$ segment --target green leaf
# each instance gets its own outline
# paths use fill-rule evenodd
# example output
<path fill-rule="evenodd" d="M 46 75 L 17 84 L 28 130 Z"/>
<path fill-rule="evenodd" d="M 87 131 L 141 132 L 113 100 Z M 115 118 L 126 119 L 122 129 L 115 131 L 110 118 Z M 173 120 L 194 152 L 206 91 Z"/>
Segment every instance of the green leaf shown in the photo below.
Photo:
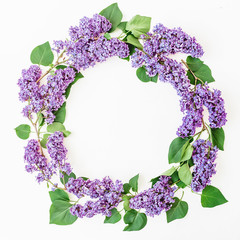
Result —
<path fill-rule="evenodd" d="M 44 134 L 42 140 L 41 139 L 40 143 L 43 148 L 46 148 L 46 143 L 47 145 L 48 137 L 51 135 L 49 134 Z"/>
<path fill-rule="evenodd" d="M 119 222 L 121 219 L 121 215 L 116 208 L 113 208 L 111 211 L 111 216 L 109 217 L 106 216 L 105 221 L 104 219 L 104 223 L 109 223 L 113 224 Z"/>
<path fill-rule="evenodd" d="M 37 114 L 38 120 L 38 122 L 39 126 L 43 126 L 44 122 L 43 114 L 40 112 Z"/>
<path fill-rule="evenodd" d="M 123 218 L 125 224 L 129 224 L 133 222 L 138 212 L 134 209 L 130 209 L 132 210 L 127 211 Z"/>
<path fill-rule="evenodd" d="M 142 229 L 146 226 L 147 222 L 147 218 L 145 214 L 144 213 L 140 213 L 133 209 L 130 210 L 125 213 L 124 217 L 124 221 L 127 225 L 128 224 L 124 229 L 124 231 L 138 231 Z"/>
<path fill-rule="evenodd" d="M 137 69 L 136 74 L 139 79 L 143 82 L 149 82 L 151 81 L 156 83 L 158 78 L 158 74 L 153 77 L 149 77 L 146 72 L 146 69 L 143 67 L 141 67 Z"/>
<path fill-rule="evenodd" d="M 185 161 L 190 159 L 192 156 L 193 149 L 192 145 L 188 144 L 188 145 L 185 149 L 182 156 L 181 161 Z"/>
<path fill-rule="evenodd" d="M 203 207 L 211 208 L 225 203 L 228 202 L 219 189 L 215 187 L 208 185 L 203 189 L 201 197 L 201 203 Z"/>
<path fill-rule="evenodd" d="M 175 202 L 172 205 L 171 209 L 166 212 L 167 217 L 167 221 L 168 223 L 174 220 L 184 218 L 186 215 L 188 211 L 188 206 L 187 202 L 183 201 L 182 201 L 176 197 L 174 197 Z"/>
<path fill-rule="evenodd" d="M 59 65 L 57 66 L 56 67 L 57 71 L 59 69 L 64 69 L 68 67 L 65 65 Z"/>
<path fill-rule="evenodd" d="M 65 92 L 65 94 L 66 100 L 69 96 L 71 88 L 79 79 L 85 77 L 79 72 L 77 72 L 75 76 L 75 78 L 73 82 L 69 84 Z"/>
<path fill-rule="evenodd" d="M 54 120 L 54 122 L 59 122 L 63 124 L 65 120 L 66 114 L 66 102 L 64 102 L 62 106 L 56 111 L 54 113 L 55 117 L 56 116 Z"/>
<path fill-rule="evenodd" d="M 194 74 L 196 77 L 202 80 L 202 82 L 206 82 L 210 83 L 215 81 L 215 80 L 212 76 L 212 74 L 210 68 L 199 59 L 197 58 L 193 58 L 190 56 L 188 56 L 186 61 L 188 66 L 191 70 L 191 71 L 187 71 L 187 75 L 190 80 L 190 83 L 194 85 L 195 83 L 195 79 L 193 75 Z M 197 84 L 199 84 L 201 82 L 198 80 Z M 192 71 L 193 72 L 193 74 L 190 72 Z"/>
<path fill-rule="evenodd" d="M 123 200 L 123 207 L 125 211 L 128 211 L 132 209 L 129 207 L 129 201 L 131 198 L 131 196 L 124 195 L 122 198 Z"/>
<path fill-rule="evenodd" d="M 77 217 L 72 215 L 69 210 L 72 205 L 69 202 L 60 200 L 55 200 L 52 204 L 50 208 L 50 224 L 65 225 L 69 225 L 73 223 L 77 220 Z"/>
<path fill-rule="evenodd" d="M 143 34 L 147 34 L 145 33 L 149 32 L 151 23 L 151 19 L 152 18 L 143 16 L 137 15 L 136 14 L 128 23 L 127 21 L 126 30 L 131 31 L 134 36 L 138 38 Z"/>
<path fill-rule="evenodd" d="M 59 122 L 56 122 L 52 123 L 53 124 L 47 126 L 47 131 L 51 133 L 53 133 L 57 131 L 61 131 L 62 132 L 66 130 L 63 124 Z"/>
<path fill-rule="evenodd" d="M 179 177 L 182 182 L 187 185 L 189 185 L 191 183 L 192 179 L 192 175 L 189 167 L 188 164 L 183 164 L 180 168 L 178 172 Z"/>
<path fill-rule="evenodd" d="M 172 167 L 160 175 L 168 176 L 171 176 L 176 170 L 176 168 L 172 166 Z"/>
<path fill-rule="evenodd" d="M 173 163 L 177 163 L 182 161 L 182 158 L 185 150 L 189 143 L 189 139 L 187 138 L 182 138 L 178 137 L 174 139 L 170 145 L 169 150 L 168 156 L 168 160 L 170 164 Z"/>
<path fill-rule="evenodd" d="M 101 15 L 108 19 L 111 22 L 112 26 L 109 32 L 113 32 L 117 27 L 120 23 L 122 19 L 123 16 L 122 13 L 119 8 L 117 3 L 114 3 L 109 6 L 101 11 L 100 14 Z"/>
<path fill-rule="evenodd" d="M 126 21 L 122 22 L 116 27 L 118 28 L 124 32 L 126 31 L 126 27 L 127 23 Z"/>
<path fill-rule="evenodd" d="M 219 149 L 223 151 L 224 149 L 224 144 L 225 136 L 223 128 L 212 128 L 210 129 L 211 131 L 211 136 L 213 145 L 218 147 Z"/>
<path fill-rule="evenodd" d="M 49 194 L 52 202 L 56 201 L 57 200 L 68 201 L 70 200 L 68 194 L 64 191 L 60 189 L 56 189 L 55 191 L 50 191 Z"/>
<path fill-rule="evenodd" d="M 76 175 L 72 172 L 71 171 L 70 175 L 66 175 L 68 174 L 64 172 L 62 172 L 63 176 L 63 178 L 60 178 L 61 183 L 65 185 L 68 181 L 70 179 L 68 178 L 72 178 L 76 179 Z"/>
<path fill-rule="evenodd" d="M 25 124 L 23 124 L 19 125 L 19 126 L 15 128 L 16 134 L 18 137 L 24 140 L 28 139 L 31 131 L 31 127 L 29 125 Z"/>
<path fill-rule="evenodd" d="M 128 183 L 127 183 L 123 184 L 124 195 L 125 194 L 129 193 L 130 189 L 131 189 L 131 185 Z"/>
<path fill-rule="evenodd" d="M 63 132 L 64 137 L 68 137 L 71 133 L 70 131 L 65 130 L 61 131 Z"/>
<path fill-rule="evenodd" d="M 138 190 L 138 184 L 139 174 L 138 174 L 129 180 L 129 184 L 132 188 L 133 192 L 137 192 Z"/>
<path fill-rule="evenodd" d="M 127 36 L 127 43 L 131 44 L 136 47 L 140 49 L 143 49 L 143 46 L 142 45 L 137 38 L 136 38 L 132 35 L 131 34 Z"/>
<path fill-rule="evenodd" d="M 54 56 L 51 49 L 49 42 L 45 42 L 45 43 L 36 47 L 32 50 L 30 58 L 32 63 L 35 64 L 44 65 L 42 66 L 47 66 L 51 64 L 53 62 Z"/>
<path fill-rule="evenodd" d="M 190 56 L 188 56 L 186 60 L 186 62 L 189 68 L 194 72 L 198 70 L 203 64 L 203 60 L 202 62 L 199 58 L 194 58 Z"/>

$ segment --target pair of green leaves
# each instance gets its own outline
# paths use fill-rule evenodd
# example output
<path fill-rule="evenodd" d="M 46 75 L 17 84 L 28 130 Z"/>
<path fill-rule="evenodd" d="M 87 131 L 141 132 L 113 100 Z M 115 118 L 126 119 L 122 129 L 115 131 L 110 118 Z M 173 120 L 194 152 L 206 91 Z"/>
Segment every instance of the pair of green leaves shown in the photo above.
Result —
<path fill-rule="evenodd" d="M 68 194 L 64 191 L 60 189 L 56 189 L 55 191 L 50 191 L 49 193 L 52 203 L 51 207 L 50 208 L 50 224 L 63 225 L 69 225 L 74 223 L 77 219 L 77 217 L 71 214 L 69 209 L 70 209 L 72 205 L 69 201 L 70 201 Z"/>
<path fill-rule="evenodd" d="M 187 75 L 189 79 L 191 84 L 195 85 L 195 79 L 193 75 L 194 74 L 197 78 L 201 79 L 203 83 L 207 82 L 210 83 L 215 81 L 212 75 L 210 68 L 199 59 L 198 58 L 194 58 L 190 56 L 188 56 L 186 61 L 188 66 L 191 70 L 191 71 L 189 70 L 187 71 Z M 201 83 L 198 79 L 197 84 Z M 191 73 L 192 70 L 193 74 Z"/>
<path fill-rule="evenodd" d="M 52 123 L 53 124 L 47 126 L 47 132 L 52 133 L 53 133 L 57 131 L 59 131 L 63 133 L 64 137 L 68 137 L 71 133 L 70 131 L 67 131 L 65 127 L 62 123 L 58 122 L 56 122 Z M 51 135 L 49 134 L 45 134 L 44 133 L 43 138 L 40 143 L 43 148 L 46 148 L 46 144 L 48 140 L 48 137 Z"/>
<path fill-rule="evenodd" d="M 142 229 L 146 226 L 147 222 L 147 217 L 145 213 L 141 213 L 133 209 L 130 210 L 125 213 L 125 214 L 123 219 L 125 224 L 129 224 L 124 228 L 124 231 L 138 231 Z"/>
<path fill-rule="evenodd" d="M 184 138 L 178 137 L 174 139 L 170 145 L 168 155 L 168 160 L 170 164 L 172 163 L 176 163 L 188 160 L 190 159 L 192 155 L 193 149 L 192 145 L 190 143 L 191 139 L 189 138 Z"/>
<path fill-rule="evenodd" d="M 141 80 L 143 82 L 154 82 L 156 83 L 158 79 L 158 74 L 157 74 L 153 77 L 149 77 L 151 76 L 147 75 L 145 67 L 141 67 L 136 70 L 136 74 L 139 80 Z"/>
<path fill-rule="evenodd" d="M 132 177 L 129 181 L 129 183 L 125 183 L 123 186 L 124 192 L 124 194 L 130 193 L 128 192 L 132 189 L 133 192 L 137 192 L 138 190 L 138 184 L 139 174 L 135 175 L 137 176 Z"/>

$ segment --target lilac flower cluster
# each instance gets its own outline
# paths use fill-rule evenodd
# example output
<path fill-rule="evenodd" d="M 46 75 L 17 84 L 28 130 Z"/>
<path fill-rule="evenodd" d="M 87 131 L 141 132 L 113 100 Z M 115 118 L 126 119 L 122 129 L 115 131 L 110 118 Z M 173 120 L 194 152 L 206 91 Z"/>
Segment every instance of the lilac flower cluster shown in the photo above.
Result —
<path fill-rule="evenodd" d="M 108 58 L 114 56 L 118 56 L 121 58 L 126 58 L 129 54 L 129 49 L 127 44 L 123 42 L 116 38 L 112 38 L 108 40 L 104 37 L 104 33 L 111 29 L 111 24 L 105 17 L 95 14 L 93 18 L 89 18 L 85 17 L 80 20 L 80 25 L 75 27 L 70 27 L 69 33 L 70 35 L 70 41 L 54 41 L 55 46 L 54 50 L 58 52 L 64 48 L 69 59 L 68 63 L 79 71 L 95 65 L 98 62 L 103 62 Z"/>
<path fill-rule="evenodd" d="M 181 28 L 178 28 L 170 29 L 161 24 L 157 24 L 153 29 L 153 34 L 151 34 L 151 39 L 148 40 L 146 45 L 145 46 L 144 50 L 151 56 L 157 54 L 165 55 L 174 54 L 179 52 L 189 54 L 193 56 L 191 57 L 201 57 L 203 54 L 203 50 L 201 46 L 197 43 L 195 37 L 190 36 L 184 32 L 183 32 Z"/>
<path fill-rule="evenodd" d="M 194 164 L 193 174 L 193 178 L 191 183 L 191 187 L 193 191 L 198 192 L 202 190 L 208 185 L 211 183 L 210 178 L 216 173 L 215 166 L 216 168 L 216 163 L 214 163 L 215 160 L 217 156 L 218 149 L 215 145 L 213 148 L 211 141 L 206 141 L 202 139 L 199 139 L 193 143 L 194 150 L 192 156 Z"/>
<path fill-rule="evenodd" d="M 109 177 L 105 177 L 102 181 L 96 179 L 92 181 L 88 179 L 89 180 L 84 180 L 81 178 L 76 179 L 70 178 L 66 186 L 67 191 L 74 194 L 79 198 L 86 196 L 88 196 L 92 199 L 98 199 L 95 201 L 87 201 L 84 205 L 78 204 L 72 206 L 70 210 L 71 214 L 76 216 L 80 218 L 87 217 L 92 217 L 98 214 L 106 215 L 107 216 L 111 216 L 111 210 L 119 204 L 121 200 L 121 195 L 123 191 L 123 184 L 118 180 L 114 183 Z"/>
<path fill-rule="evenodd" d="M 40 151 L 40 146 L 38 141 L 34 139 L 31 139 L 25 149 L 24 159 L 26 163 L 25 167 L 27 172 L 31 173 L 35 172 L 39 172 L 37 176 L 37 180 L 39 183 L 45 180 L 47 181 L 51 179 L 52 175 L 57 174 L 58 170 L 66 173 L 69 175 L 71 172 L 71 167 L 69 163 L 66 163 L 66 159 L 67 150 L 63 144 L 64 137 L 62 132 L 57 131 L 49 136 L 47 144 L 46 144 L 48 152 L 51 158 L 50 162 Z"/>
<path fill-rule="evenodd" d="M 146 214 L 149 216 L 154 217 L 154 215 L 159 215 L 163 210 L 168 211 L 171 207 L 171 206 L 174 201 L 173 197 L 174 195 L 174 191 L 177 187 L 171 187 L 169 183 L 170 177 L 166 176 L 160 176 L 159 180 L 158 182 L 154 184 L 153 188 L 148 189 L 140 193 L 133 198 L 130 199 L 130 205 L 129 203 L 130 208 L 135 209 L 145 209 Z"/>
<path fill-rule="evenodd" d="M 58 110 L 61 106 L 64 103 L 65 99 L 63 95 L 65 91 L 68 86 L 74 79 L 75 75 L 75 71 L 70 67 L 63 69 L 56 70 L 54 75 L 49 75 L 47 79 L 47 84 L 40 86 L 40 82 L 38 80 L 41 76 L 41 70 L 38 65 L 33 65 L 28 69 L 22 71 L 22 77 L 18 80 L 18 84 L 20 89 L 19 97 L 21 101 L 29 101 L 28 105 L 24 107 L 23 112 L 24 116 L 30 118 L 31 118 L 31 112 L 38 113 L 39 111 L 43 111 L 47 123 L 51 124 L 54 120 L 55 116 L 52 112 Z"/>
<path fill-rule="evenodd" d="M 133 67 L 138 67 L 145 66 L 148 75 L 152 77 L 159 73 L 160 74 L 164 69 L 169 74 L 171 74 L 171 67 L 178 64 L 175 62 L 167 58 L 168 55 L 173 54 L 180 52 L 190 54 L 194 57 L 200 57 L 204 54 L 202 48 L 197 42 L 196 44 L 196 39 L 191 37 L 185 33 L 179 28 L 175 29 L 169 29 L 165 27 L 161 24 L 157 24 L 153 29 L 153 33 L 148 33 L 148 36 L 142 36 L 144 43 L 143 49 L 144 53 L 138 49 L 131 57 Z M 175 66 L 180 70 L 179 75 L 183 70 L 181 65 Z M 162 76 L 160 76 L 160 80 L 168 81 Z M 172 78 L 177 79 L 173 72 Z M 182 80 L 189 82 L 186 77 Z M 168 67 L 169 62 L 170 66 Z"/>
<path fill-rule="evenodd" d="M 55 71 L 54 75 L 49 75 L 47 79 L 47 84 L 41 86 L 40 91 L 43 100 L 44 110 L 45 110 L 43 113 L 46 119 L 46 123 L 50 124 L 54 122 L 55 116 L 52 112 L 57 110 L 61 107 L 65 100 L 64 94 L 66 90 L 70 83 L 74 81 L 75 76 L 75 72 L 73 68 L 68 67 L 64 69 L 59 69 Z"/>
<path fill-rule="evenodd" d="M 51 177 L 53 173 L 51 168 L 47 160 L 40 152 L 40 147 L 38 141 L 34 139 L 33 139 L 31 140 L 30 140 L 25 148 L 25 150 L 24 159 L 26 163 L 25 168 L 27 172 L 31 173 L 35 172 L 39 172 L 36 178 L 39 183 L 45 180 L 49 180 Z"/>
<path fill-rule="evenodd" d="M 70 164 L 66 162 L 67 156 L 66 158 L 67 152 L 67 150 L 63 143 L 64 136 L 62 132 L 56 131 L 55 133 L 51 134 L 48 138 L 48 140 L 46 146 L 51 159 L 52 168 L 57 169 L 68 174 L 69 176 L 72 171 Z"/>
<path fill-rule="evenodd" d="M 18 81 L 18 85 L 20 88 L 19 97 L 20 101 L 24 102 L 29 100 L 31 101 L 31 105 L 26 106 L 23 110 L 23 112 L 24 116 L 29 117 L 31 116 L 31 112 L 35 112 L 36 113 L 40 111 L 42 107 L 42 100 L 41 96 L 39 92 L 40 83 L 36 81 L 41 77 L 42 73 L 40 67 L 36 65 L 32 65 L 29 69 L 26 69 L 22 70 L 22 76 Z"/>
<path fill-rule="evenodd" d="M 225 125 L 227 121 L 226 116 L 227 116 L 224 105 L 224 101 L 222 97 L 221 96 L 221 91 L 219 90 L 214 89 L 213 92 L 209 89 L 209 87 L 207 83 L 205 83 L 205 85 L 198 84 L 197 87 L 196 94 L 202 99 L 203 103 L 204 106 L 207 107 L 209 113 L 209 117 L 210 127 L 213 128 L 220 128 L 224 125 Z"/>

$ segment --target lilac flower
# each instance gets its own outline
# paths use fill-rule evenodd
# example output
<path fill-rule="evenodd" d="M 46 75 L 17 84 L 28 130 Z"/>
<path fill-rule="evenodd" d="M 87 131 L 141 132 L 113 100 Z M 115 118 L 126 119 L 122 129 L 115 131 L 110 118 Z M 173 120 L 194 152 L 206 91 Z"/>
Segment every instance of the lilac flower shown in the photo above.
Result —
<path fill-rule="evenodd" d="M 25 159 L 26 164 L 25 168 L 27 172 L 31 173 L 36 172 L 38 172 L 38 174 L 36 178 L 39 183 L 45 180 L 49 180 L 51 177 L 53 173 L 51 168 L 47 160 L 40 152 L 40 147 L 38 141 L 34 139 L 31 139 L 25 148 L 24 161 Z"/>
<path fill-rule="evenodd" d="M 39 91 L 39 81 L 37 84 L 36 81 L 40 78 L 41 74 L 41 70 L 39 66 L 35 65 L 31 65 L 29 69 L 23 69 L 22 72 L 22 76 L 18 81 L 18 85 L 20 88 L 19 97 L 20 101 L 22 101 L 23 102 L 28 100 L 35 96 Z"/>
<path fill-rule="evenodd" d="M 210 127 L 213 128 L 220 128 L 224 125 L 225 125 L 227 121 L 226 116 L 227 115 L 225 111 L 224 102 L 223 98 L 221 96 L 221 91 L 219 90 L 214 89 L 214 92 L 210 91 L 209 87 L 207 83 L 205 83 L 205 85 L 198 84 L 197 87 L 197 94 L 202 98 L 204 106 L 208 108 L 209 113 L 209 117 Z"/>
<path fill-rule="evenodd" d="M 66 148 L 63 144 L 63 141 L 64 137 L 62 132 L 56 131 L 55 133 L 51 134 L 48 138 L 48 140 L 46 146 L 49 154 L 51 158 L 51 165 L 53 169 L 58 169 L 62 171 L 62 172 L 66 172 L 69 175 L 72 171 L 70 164 L 66 162 L 67 156 L 66 158 L 67 153 L 67 149 Z"/>
<path fill-rule="evenodd" d="M 178 53 L 179 52 L 189 54 L 193 57 L 201 57 L 203 54 L 203 50 L 201 46 L 197 43 L 195 37 L 191 37 L 179 28 L 170 29 L 161 24 L 157 24 L 153 29 L 154 35 L 150 38 L 151 39 L 146 41 L 146 46 L 144 49 L 147 53 L 151 55 L 153 53 L 162 54 L 166 55 Z M 153 46 L 152 48 L 150 47 Z"/>
<path fill-rule="evenodd" d="M 189 136 L 193 136 L 197 127 L 201 127 L 202 125 L 203 111 L 203 101 L 201 97 L 195 92 L 189 92 L 189 94 L 186 94 L 180 101 L 181 111 L 186 114 L 183 118 L 183 122 L 181 126 L 178 128 L 177 135 L 180 137 L 185 138 Z"/>
<path fill-rule="evenodd" d="M 100 34 L 108 32 L 111 28 L 112 25 L 111 24 L 105 17 L 98 14 L 94 14 L 92 18 L 85 17 L 81 19 L 80 18 L 80 22 L 79 26 L 74 27 L 70 27 L 69 31 L 69 35 L 70 35 L 72 41 L 76 41 L 83 37 L 94 38 L 96 38 L 100 36 Z"/>
<path fill-rule="evenodd" d="M 107 40 L 104 36 L 100 36 L 96 39 L 89 38 L 87 37 L 81 38 L 77 41 L 67 41 L 64 43 L 66 48 L 66 55 L 70 57 L 68 63 L 79 71 L 83 69 L 83 70 L 88 68 L 91 66 L 93 67 L 97 62 L 101 62 L 105 61 L 108 57 L 118 56 L 125 59 L 129 54 L 129 49 L 127 44 L 123 42 L 116 38 L 111 38 L 113 39 Z M 55 47 L 58 49 L 58 46 Z"/>
<path fill-rule="evenodd" d="M 75 195 L 79 198 L 84 196 L 88 196 L 92 199 L 98 199 L 95 201 L 87 201 L 84 205 L 78 204 L 74 205 L 70 210 L 72 214 L 77 216 L 80 218 L 85 217 L 92 217 L 98 214 L 106 215 L 107 216 L 111 216 L 111 209 L 117 207 L 121 200 L 121 194 L 123 191 L 123 184 L 118 179 L 115 183 L 108 177 L 106 177 L 101 181 L 97 179 L 93 180 L 84 180 L 81 178 L 76 179 L 70 178 L 66 186 L 67 190 Z"/>
<path fill-rule="evenodd" d="M 153 188 L 148 189 L 140 193 L 133 198 L 130 199 L 130 205 L 129 203 L 130 208 L 135 209 L 145 209 L 146 214 L 149 216 L 154 217 L 154 215 L 159 215 L 163 210 L 168 211 L 171 207 L 171 206 L 174 201 L 174 199 L 173 199 L 175 187 L 171 187 L 169 183 L 170 177 L 164 176 L 160 176 L 159 181 L 155 184 L 154 184 Z"/>
<path fill-rule="evenodd" d="M 193 191 L 198 192 L 202 190 L 208 185 L 211 183 L 210 179 L 216 172 L 215 167 L 217 166 L 214 162 L 217 156 L 218 149 L 215 145 L 213 148 L 211 141 L 206 141 L 202 139 L 197 139 L 193 144 L 194 149 L 193 151 L 192 158 L 195 165 L 194 164 L 193 174 L 193 178 L 191 183 L 191 187 Z"/>
<path fill-rule="evenodd" d="M 41 86 L 41 95 L 44 100 L 44 103 L 43 103 L 45 111 L 43 113 L 46 119 L 46 122 L 50 124 L 54 121 L 55 115 L 54 117 L 53 111 L 57 111 L 62 105 L 64 103 L 65 99 L 63 95 L 65 93 L 66 89 L 71 82 L 73 82 L 75 76 L 75 72 L 73 68 L 68 67 L 64 69 L 60 69 L 56 70 L 54 75 L 49 75 L 47 79 L 47 84 Z"/>
<path fill-rule="evenodd" d="M 31 65 L 29 69 L 25 70 L 26 69 L 22 70 L 22 76 L 18 81 L 18 85 L 20 88 L 19 97 L 20 101 L 24 102 L 29 100 L 31 102 L 31 106 L 23 109 L 23 112 L 24 116 L 28 117 L 31 115 L 30 112 L 34 112 L 36 113 L 40 111 L 43 106 L 43 100 L 40 94 L 39 87 L 40 83 L 36 81 L 40 78 L 41 74 L 41 69 L 36 65 Z"/>

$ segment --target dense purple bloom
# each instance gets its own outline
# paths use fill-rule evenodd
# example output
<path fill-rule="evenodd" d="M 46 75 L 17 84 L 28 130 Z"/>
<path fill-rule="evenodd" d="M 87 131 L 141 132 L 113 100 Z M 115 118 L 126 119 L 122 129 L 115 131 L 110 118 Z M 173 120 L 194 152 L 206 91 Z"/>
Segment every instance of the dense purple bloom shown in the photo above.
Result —
<path fill-rule="evenodd" d="M 25 148 L 24 161 L 25 159 L 26 164 L 25 168 L 27 172 L 31 173 L 35 172 L 39 172 L 36 178 L 39 183 L 45 180 L 46 180 L 50 179 L 53 173 L 49 164 L 47 160 L 40 152 L 40 147 L 38 141 L 34 139 L 31 139 Z"/>
<path fill-rule="evenodd" d="M 39 79 L 41 75 L 41 71 L 40 67 L 36 65 L 32 65 L 29 69 L 25 70 L 27 69 L 22 70 L 22 76 L 18 81 L 18 85 L 20 88 L 19 97 L 20 101 L 24 102 L 25 101 L 30 101 L 31 105 L 30 106 L 23 109 L 23 112 L 24 116 L 29 117 L 31 112 L 35 112 L 36 113 L 40 111 L 43 106 L 43 102 L 39 89 L 40 83 L 36 81 Z"/>
<path fill-rule="evenodd" d="M 217 156 L 218 149 L 215 145 L 213 148 L 211 141 L 206 141 L 202 139 L 197 139 L 193 144 L 194 149 L 193 151 L 192 158 L 195 165 L 194 164 L 193 174 L 193 178 L 191 183 L 191 187 L 193 191 L 198 192 L 202 190 L 208 185 L 211 183 L 210 179 L 216 172 L 215 167 L 217 166 L 214 162 Z"/>
<path fill-rule="evenodd" d="M 50 124 L 54 121 L 55 116 L 52 112 L 57 110 L 61 107 L 65 100 L 64 94 L 69 84 L 74 81 L 75 76 L 75 72 L 73 68 L 68 67 L 64 69 L 59 69 L 55 71 L 54 75 L 49 75 L 47 79 L 47 84 L 41 86 L 41 95 L 44 100 L 44 109 L 45 111 L 43 113 L 46 119 L 46 122 Z"/>
<path fill-rule="evenodd" d="M 62 132 L 56 131 L 55 133 L 51 134 L 48 138 L 48 140 L 46 146 L 49 154 L 51 158 L 51 164 L 53 169 L 58 169 L 62 171 L 62 172 L 66 172 L 69 175 L 72 171 L 70 164 L 66 162 L 67 156 L 66 158 L 67 153 L 67 149 L 66 148 L 63 144 L 63 141 L 64 137 Z"/>
<path fill-rule="evenodd" d="M 220 128 L 224 125 L 225 125 L 227 121 L 226 116 L 227 115 L 225 111 L 224 102 L 223 98 L 221 96 L 221 91 L 219 90 L 214 89 L 214 91 L 211 91 L 207 83 L 205 83 L 205 85 L 198 84 L 196 93 L 202 98 L 204 106 L 208 108 L 209 113 L 209 117 L 210 127 L 213 128 Z"/>
<path fill-rule="evenodd" d="M 171 206 L 174 201 L 174 199 L 173 199 L 175 187 L 171 187 L 169 183 L 170 177 L 164 176 L 160 176 L 159 180 L 158 182 L 154 184 L 153 188 L 148 189 L 140 193 L 133 198 L 130 199 L 130 205 L 129 203 L 130 208 L 135 209 L 145 209 L 146 214 L 149 216 L 159 215 L 163 210 L 168 211 L 171 207 Z"/>
<path fill-rule="evenodd" d="M 154 54 L 162 54 L 166 55 L 178 53 L 179 52 L 189 54 L 193 57 L 201 57 L 203 54 L 203 50 L 201 46 L 196 41 L 195 37 L 190 36 L 184 32 L 183 32 L 181 28 L 178 28 L 170 29 L 161 24 L 157 24 L 153 29 L 154 35 L 152 35 L 150 39 L 146 41 L 146 44 L 144 45 L 144 49 L 148 54 L 152 56 Z"/>
<path fill-rule="evenodd" d="M 19 79 L 18 83 L 20 90 L 19 97 L 21 101 L 29 101 L 28 105 L 23 108 L 23 115 L 26 117 L 31 117 L 31 112 L 38 113 L 39 111 L 43 111 L 45 118 L 47 123 L 51 124 L 54 120 L 55 116 L 52 112 L 57 110 L 61 107 L 65 100 L 63 95 L 65 92 L 69 84 L 73 81 L 75 76 L 75 72 L 73 68 L 68 67 L 64 69 L 60 69 L 56 71 L 54 75 L 49 75 L 47 79 L 47 84 L 40 86 L 40 82 L 36 82 L 41 76 L 41 70 L 38 65 L 33 65 L 27 70 L 22 70 L 22 78 Z"/>
<path fill-rule="evenodd" d="M 68 63 L 79 71 L 94 66 L 98 62 L 103 62 L 108 58 L 114 56 L 118 56 L 122 58 L 126 58 L 129 54 L 129 49 L 127 44 L 123 42 L 116 38 L 108 40 L 104 37 L 104 33 L 105 33 L 111 29 L 111 23 L 104 17 L 100 15 L 96 14 L 91 18 L 85 17 L 80 20 L 80 25 L 75 27 L 70 27 L 69 33 L 70 35 L 70 41 L 55 41 L 54 44 L 55 45 L 54 50 L 59 52 L 65 48 L 66 54 L 69 58 Z"/>
<path fill-rule="evenodd" d="M 69 58 L 68 63 L 79 71 L 83 69 L 90 68 L 88 67 L 93 66 L 98 62 L 103 62 L 108 58 L 114 56 L 118 56 L 125 59 L 129 54 L 129 49 L 127 44 L 123 42 L 116 38 L 111 38 L 113 39 L 107 40 L 104 36 L 100 36 L 95 39 L 88 37 L 81 38 L 77 41 L 66 41 L 65 43 L 61 42 L 57 42 L 56 48 L 59 49 L 59 46 L 65 45 L 66 49 L 66 54 Z"/>
<path fill-rule="evenodd" d="M 74 27 L 70 27 L 69 31 L 69 35 L 70 35 L 72 41 L 74 41 L 78 40 L 83 37 L 93 38 L 97 38 L 98 37 L 103 33 L 104 33 L 108 32 L 111 28 L 112 25 L 105 17 L 98 14 L 94 14 L 92 18 L 85 17 L 81 19 L 80 18 L 80 22 L 79 26 Z"/>
<path fill-rule="evenodd" d="M 123 190 L 123 184 L 118 179 L 115 183 L 108 177 L 106 177 L 101 181 L 97 179 L 93 180 L 84 180 L 81 178 L 76 179 L 70 178 L 66 186 L 67 190 L 75 195 L 79 198 L 84 196 L 88 196 L 92 199 L 97 199 L 94 201 L 87 201 L 84 205 L 78 204 L 74 205 L 70 210 L 71 213 L 81 218 L 86 216 L 87 217 L 92 217 L 95 215 L 100 214 L 108 216 L 111 216 L 111 209 L 118 206 L 121 200 L 121 194 Z"/>

